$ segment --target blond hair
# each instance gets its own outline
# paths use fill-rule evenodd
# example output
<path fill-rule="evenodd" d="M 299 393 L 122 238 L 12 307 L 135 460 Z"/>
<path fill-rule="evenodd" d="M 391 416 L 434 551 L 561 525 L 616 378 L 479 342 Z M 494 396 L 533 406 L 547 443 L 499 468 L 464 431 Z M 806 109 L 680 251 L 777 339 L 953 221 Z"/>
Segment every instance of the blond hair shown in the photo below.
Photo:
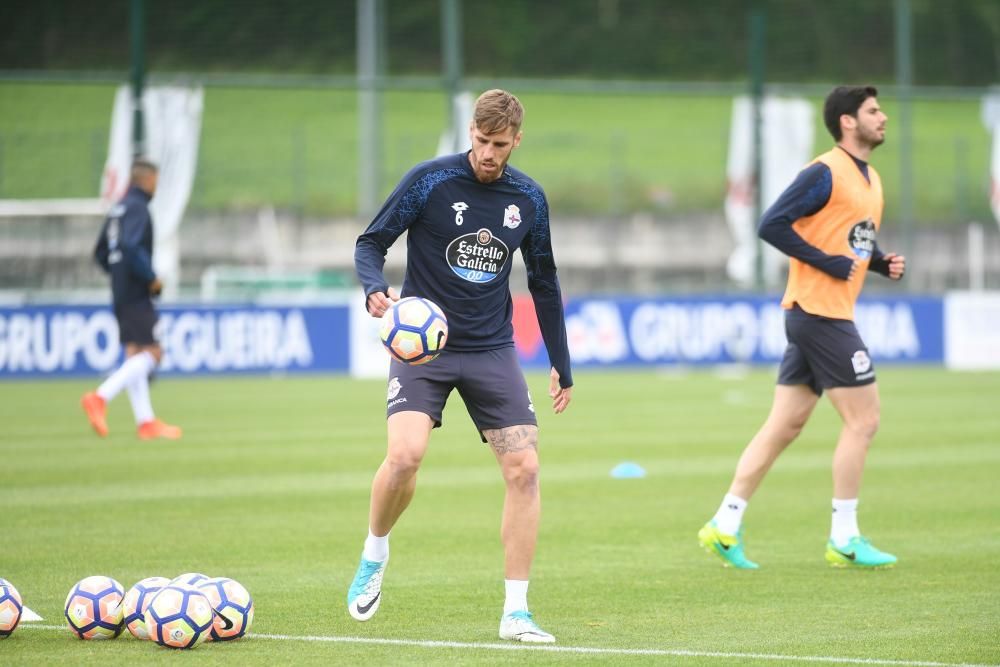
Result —
<path fill-rule="evenodd" d="M 517 97 L 503 89 L 491 89 L 481 94 L 476 101 L 473 116 L 473 126 L 485 134 L 490 135 L 512 128 L 516 134 L 520 129 L 523 119 L 524 112 L 523 107 Z"/>

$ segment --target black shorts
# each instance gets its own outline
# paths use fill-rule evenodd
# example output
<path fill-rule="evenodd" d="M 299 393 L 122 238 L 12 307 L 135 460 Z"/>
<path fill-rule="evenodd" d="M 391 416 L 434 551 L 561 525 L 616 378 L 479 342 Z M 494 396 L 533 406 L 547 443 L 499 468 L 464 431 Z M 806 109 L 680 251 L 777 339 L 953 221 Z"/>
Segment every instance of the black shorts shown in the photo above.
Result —
<path fill-rule="evenodd" d="M 778 385 L 807 385 L 819 396 L 826 388 L 863 386 L 875 382 L 875 371 L 867 349 L 853 322 L 849 320 L 833 319 L 810 314 L 795 305 L 785 312 L 785 327 L 788 343 L 779 370 Z"/>
<path fill-rule="evenodd" d="M 390 363 L 387 402 L 387 416 L 401 411 L 416 411 L 429 415 L 437 427 L 441 425 L 443 410 L 452 389 L 457 389 L 481 437 L 483 430 L 528 424 L 537 425 L 534 409 L 514 346 L 494 350 L 469 352 L 444 350 L 436 360 L 420 365 L 407 365 L 394 360 Z"/>
<path fill-rule="evenodd" d="M 115 304 L 114 311 L 118 323 L 120 342 L 124 344 L 153 345 L 157 342 L 154 336 L 154 328 L 159 317 L 150 301 Z"/>

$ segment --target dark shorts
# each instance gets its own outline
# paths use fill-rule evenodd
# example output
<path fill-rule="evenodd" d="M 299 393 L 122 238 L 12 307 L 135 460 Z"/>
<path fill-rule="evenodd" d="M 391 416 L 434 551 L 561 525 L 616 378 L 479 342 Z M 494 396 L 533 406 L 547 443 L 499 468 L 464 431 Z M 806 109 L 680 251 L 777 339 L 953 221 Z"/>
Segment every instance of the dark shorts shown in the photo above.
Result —
<path fill-rule="evenodd" d="M 387 416 L 401 411 L 418 411 L 430 416 L 437 427 L 441 425 L 443 409 L 452 390 L 457 389 L 481 437 L 483 430 L 528 424 L 537 425 L 534 409 L 514 346 L 495 350 L 469 352 L 445 350 L 437 359 L 422 365 L 411 366 L 392 360 L 390 365 L 387 400 Z"/>
<path fill-rule="evenodd" d="M 158 316 L 152 303 L 148 301 L 144 302 L 135 302 L 115 305 L 114 312 L 119 326 L 120 342 L 124 344 L 152 345 L 156 343 L 154 331 Z"/>
<path fill-rule="evenodd" d="M 875 371 L 866 347 L 852 321 L 828 318 L 807 313 L 796 305 L 785 312 L 785 327 L 788 344 L 779 369 L 778 385 L 808 385 L 818 396 L 827 388 L 863 386 L 875 382 Z"/>

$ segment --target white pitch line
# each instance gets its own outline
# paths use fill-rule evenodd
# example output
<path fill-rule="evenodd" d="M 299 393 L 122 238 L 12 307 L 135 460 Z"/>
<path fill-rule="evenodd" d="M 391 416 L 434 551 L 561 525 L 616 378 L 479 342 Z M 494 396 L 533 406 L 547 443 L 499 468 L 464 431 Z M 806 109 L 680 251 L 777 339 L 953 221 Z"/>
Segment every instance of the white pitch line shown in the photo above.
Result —
<path fill-rule="evenodd" d="M 485 643 L 353 637 L 345 636 L 302 636 L 250 633 L 248 637 L 275 640 L 317 642 L 351 643 L 421 647 L 426 648 L 453 648 L 495 650 L 518 650 L 599 655 L 619 655 L 728 658 L 785 661 L 925 667 L 1000 667 L 995 665 L 865 658 L 853 658 L 826 656 L 798 656 L 774 654 L 657 649 L 626 649 L 537 645 L 518 643 Z"/>
<path fill-rule="evenodd" d="M 954 663 L 947 662 L 825 656 L 800 656 L 776 654 L 658 649 L 627 649 L 538 645 L 518 643 L 488 643 L 355 637 L 347 636 L 305 636 L 251 633 L 246 637 L 268 640 L 406 646 L 425 648 L 445 648 L 520 651 L 532 651 L 594 655 L 655 656 L 707 658 L 723 658 L 823 663 L 925 667 L 1000 667 L 996 664 Z M 66 626 L 39 625 L 33 624 L 22 627 L 49 630 L 67 630 Z"/>

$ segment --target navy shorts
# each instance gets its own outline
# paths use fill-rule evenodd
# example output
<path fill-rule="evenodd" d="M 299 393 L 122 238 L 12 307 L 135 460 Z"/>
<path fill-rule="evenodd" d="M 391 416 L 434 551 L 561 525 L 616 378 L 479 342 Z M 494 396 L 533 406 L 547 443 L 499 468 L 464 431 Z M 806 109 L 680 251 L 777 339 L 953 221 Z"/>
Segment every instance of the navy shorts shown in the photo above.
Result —
<path fill-rule="evenodd" d="M 119 326 L 120 342 L 124 344 L 153 345 L 157 342 L 154 336 L 154 328 L 158 319 L 158 316 L 152 303 L 147 301 L 144 302 L 134 302 L 115 305 L 114 312 Z"/>
<path fill-rule="evenodd" d="M 392 360 L 390 365 L 387 400 L 387 416 L 404 411 L 416 411 L 429 415 L 437 427 L 441 425 L 443 409 L 452 390 L 456 388 L 482 438 L 482 431 L 526 424 L 537 425 L 534 409 L 515 348 L 511 347 L 484 351 L 458 351 L 444 350 L 438 358 L 423 365 L 408 365 Z"/>
<path fill-rule="evenodd" d="M 863 386 L 875 382 L 875 371 L 866 346 L 852 321 L 828 318 L 808 313 L 795 305 L 785 312 L 785 327 L 788 343 L 779 370 L 778 385 L 808 385 L 818 396 L 827 388 Z"/>

